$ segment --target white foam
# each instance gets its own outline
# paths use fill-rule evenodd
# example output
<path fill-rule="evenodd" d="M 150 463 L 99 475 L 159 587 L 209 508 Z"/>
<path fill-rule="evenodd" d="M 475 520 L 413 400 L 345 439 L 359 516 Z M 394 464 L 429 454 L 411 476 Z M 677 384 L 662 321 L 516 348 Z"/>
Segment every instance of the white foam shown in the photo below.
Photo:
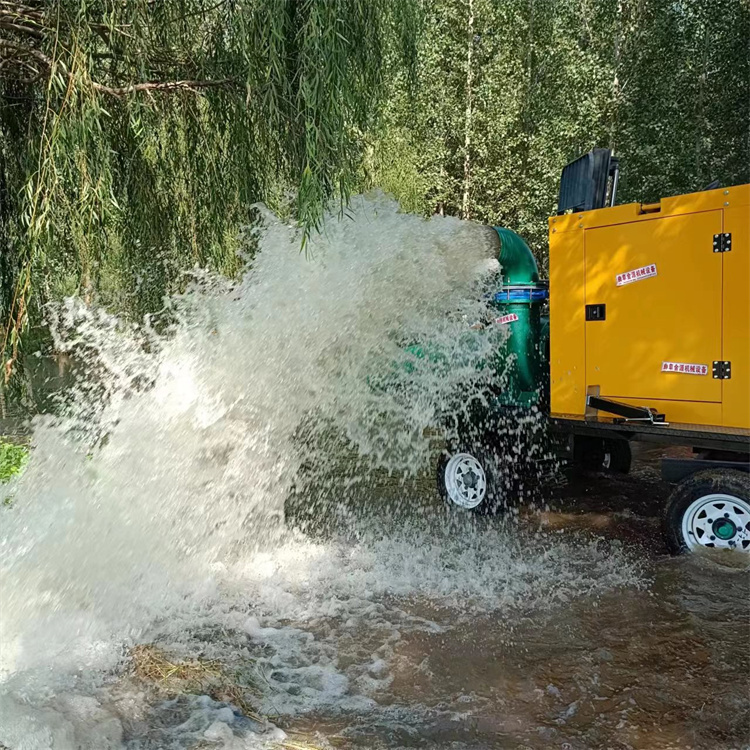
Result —
<path fill-rule="evenodd" d="M 57 309 L 53 325 L 59 349 L 72 351 L 89 372 L 69 394 L 63 415 L 35 421 L 33 459 L 15 488 L 14 508 L 3 509 L 0 570 L 3 709 L 0 741 L 13 750 L 116 748 L 132 738 L 130 748 L 187 747 L 201 739 L 226 747 L 258 747 L 272 735 L 242 730 L 227 708 L 204 697 L 185 698 L 179 706 L 180 726 L 160 726 L 167 716 L 135 695 L 114 702 L 112 689 L 126 646 L 149 639 L 186 656 L 201 654 L 238 667 L 251 662 L 268 678 L 259 708 L 268 712 L 293 715 L 319 709 L 367 711 L 390 678 L 389 649 L 404 628 L 438 629 L 450 626 L 406 605 L 420 598 L 463 612 L 549 606 L 631 581 L 637 576 L 619 553 L 547 539 L 525 539 L 502 529 L 434 529 L 416 521 L 399 529 L 365 529 L 346 540 L 312 541 L 282 528 L 283 502 L 293 484 L 300 488 L 303 461 L 325 466 L 327 435 L 342 435 L 372 463 L 400 473 L 418 470 L 430 452 L 425 432 L 458 386 L 478 392 L 487 373 L 476 368 L 493 343 L 467 325 L 483 315 L 482 279 L 497 270 L 487 229 L 441 216 L 429 221 L 399 213 L 394 202 L 376 196 L 354 200 L 350 219 L 327 221 L 325 235 L 311 240 L 312 261 L 301 253 L 295 230 L 267 216 L 259 251 L 241 282 L 232 285 L 201 273 L 189 291 L 167 303 L 171 326 L 157 333 L 155 322 L 134 326 L 70 299 Z M 340 666 L 343 633 L 376 627 L 383 631 L 384 650 Z M 438 345 L 442 356 L 418 358 L 404 349 L 405 344 Z M 328 492 L 333 502 L 344 499 L 345 481 Z"/>

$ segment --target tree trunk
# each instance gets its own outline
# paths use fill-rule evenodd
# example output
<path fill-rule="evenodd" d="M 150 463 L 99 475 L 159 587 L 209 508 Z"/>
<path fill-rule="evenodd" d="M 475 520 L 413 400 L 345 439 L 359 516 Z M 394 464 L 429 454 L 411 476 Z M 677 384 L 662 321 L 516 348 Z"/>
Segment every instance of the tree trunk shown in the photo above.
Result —
<path fill-rule="evenodd" d="M 471 161 L 470 152 L 473 109 L 473 77 L 472 60 L 474 40 L 474 9 L 473 0 L 468 0 L 467 47 L 467 57 L 465 111 L 464 163 L 462 213 L 462 218 L 466 219 L 470 218 L 470 189 Z"/>
<path fill-rule="evenodd" d="M 625 4 L 627 0 L 618 0 L 617 7 L 617 15 L 615 25 L 613 57 L 612 102 L 612 111 L 608 139 L 608 147 L 615 153 L 619 132 L 619 119 L 623 88 L 620 76 L 626 30 L 626 9 Z"/>
<path fill-rule="evenodd" d="M 695 125 L 696 129 L 695 148 L 695 180 L 709 182 L 711 175 L 704 175 L 703 154 L 703 144 L 707 119 L 705 115 L 705 98 L 708 73 L 708 65 L 710 45 L 710 36 L 707 19 L 705 25 L 703 44 L 702 67 L 698 82 L 698 90 Z"/>

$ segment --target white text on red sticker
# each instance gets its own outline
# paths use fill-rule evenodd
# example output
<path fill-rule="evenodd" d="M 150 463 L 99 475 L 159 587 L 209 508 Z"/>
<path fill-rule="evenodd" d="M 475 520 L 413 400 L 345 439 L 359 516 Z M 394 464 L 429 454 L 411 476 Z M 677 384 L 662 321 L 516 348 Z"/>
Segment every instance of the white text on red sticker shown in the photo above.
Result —
<path fill-rule="evenodd" d="M 497 318 L 496 318 L 494 322 L 501 325 L 508 324 L 519 320 L 518 315 L 514 313 L 510 313 Z"/>
<path fill-rule="evenodd" d="M 694 364 L 671 362 L 664 361 L 662 365 L 661 371 L 695 375 L 708 375 L 708 366 L 703 364 Z"/>
<path fill-rule="evenodd" d="M 616 277 L 616 285 L 621 286 L 635 282 L 643 279 L 657 276 L 657 269 L 655 263 L 647 266 L 619 274 Z"/>

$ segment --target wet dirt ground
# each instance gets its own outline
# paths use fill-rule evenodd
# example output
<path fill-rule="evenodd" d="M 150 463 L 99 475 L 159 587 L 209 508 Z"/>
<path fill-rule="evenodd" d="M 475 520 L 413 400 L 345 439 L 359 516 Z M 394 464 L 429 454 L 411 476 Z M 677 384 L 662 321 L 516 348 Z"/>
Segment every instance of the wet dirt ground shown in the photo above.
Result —
<path fill-rule="evenodd" d="M 590 474 L 570 477 L 532 506 L 504 516 L 485 518 L 446 509 L 436 495 L 433 477 L 423 476 L 412 487 L 365 485 L 360 493 L 336 490 L 317 510 L 321 523 L 303 533 L 295 530 L 293 514 L 280 539 L 253 552 L 239 551 L 233 565 L 227 563 L 218 591 L 197 612 L 188 607 L 156 622 L 142 638 L 178 663 L 220 668 L 220 685 L 173 688 L 118 670 L 44 695 L 41 710 L 27 707 L 25 693 L 14 694 L 13 710 L 31 727 L 38 717 L 64 727 L 64 748 L 143 750 L 274 749 L 433 750 L 749 750 L 750 741 L 750 560 L 739 553 L 669 557 L 660 534 L 661 515 L 670 489 L 659 477 L 660 446 L 639 451 L 630 475 Z M 10 749 L 59 747 L 55 743 L 29 744 L 23 732 L 5 743 Z M 287 733 L 288 744 L 278 745 L 276 731 L 262 716 Z M 104 742 L 112 725 L 119 740 Z"/>
<path fill-rule="evenodd" d="M 638 452 L 630 476 L 589 475 L 575 478 L 555 491 L 544 510 L 525 512 L 518 523 L 521 533 L 579 533 L 622 548 L 641 566 L 641 584 L 576 597 L 549 608 L 516 606 L 512 612 L 467 610 L 445 607 L 420 597 L 387 597 L 380 603 L 387 611 L 425 620 L 431 627 L 394 631 L 391 622 L 362 623 L 345 630 L 328 621 L 324 629 L 333 634 L 338 669 L 370 660 L 373 666 L 357 679 L 372 681 L 368 694 L 375 700 L 367 710 L 341 711 L 317 710 L 295 720 L 290 728 L 322 738 L 336 748 L 507 748 L 515 750 L 545 748 L 670 750 L 750 748 L 750 576 L 742 558 L 669 557 L 660 536 L 661 515 L 670 488 L 659 479 L 660 446 Z"/>

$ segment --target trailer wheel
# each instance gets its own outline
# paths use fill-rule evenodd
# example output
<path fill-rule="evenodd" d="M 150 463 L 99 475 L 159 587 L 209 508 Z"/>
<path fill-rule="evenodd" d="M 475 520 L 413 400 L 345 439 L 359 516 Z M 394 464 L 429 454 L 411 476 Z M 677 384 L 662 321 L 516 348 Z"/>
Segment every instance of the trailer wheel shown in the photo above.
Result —
<path fill-rule="evenodd" d="M 623 474 L 628 474 L 630 470 L 632 461 L 632 453 L 630 444 L 627 440 L 619 439 L 606 439 L 604 442 L 604 455 L 602 463 L 602 467 L 605 471 Z"/>
<path fill-rule="evenodd" d="M 509 494 L 504 486 L 500 462 L 497 449 L 490 446 L 477 443 L 463 442 L 442 453 L 437 465 L 437 484 L 438 492 L 448 506 L 470 511 L 482 515 L 495 515 L 507 507 Z"/>
<path fill-rule="evenodd" d="M 626 439 L 604 439 L 585 436 L 575 436 L 574 445 L 573 461 L 575 466 L 585 471 L 626 474 L 630 471 L 632 460 L 632 454 L 630 444 Z"/>
<path fill-rule="evenodd" d="M 731 549 L 750 553 L 750 475 L 746 472 L 730 469 L 715 469 L 696 473 L 679 483 L 669 499 L 664 518 L 664 531 L 670 551 L 675 554 L 695 551 L 700 548 Z"/>

